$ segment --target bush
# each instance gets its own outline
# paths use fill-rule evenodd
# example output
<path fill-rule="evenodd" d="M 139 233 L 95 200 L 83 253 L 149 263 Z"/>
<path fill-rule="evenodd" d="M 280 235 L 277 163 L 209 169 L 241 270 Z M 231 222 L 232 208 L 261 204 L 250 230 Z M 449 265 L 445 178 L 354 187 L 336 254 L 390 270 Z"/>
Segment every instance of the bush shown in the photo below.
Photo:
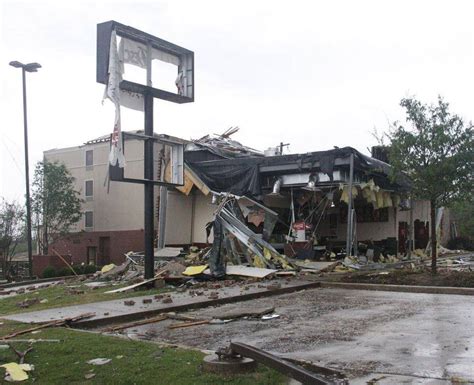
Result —
<path fill-rule="evenodd" d="M 51 266 L 47 266 L 43 271 L 42 273 L 42 277 L 45 278 L 51 278 L 57 276 L 55 268 Z"/>
<path fill-rule="evenodd" d="M 471 239 L 467 237 L 458 237 L 448 241 L 447 248 L 453 250 L 459 250 L 457 249 L 472 251 L 474 250 L 474 240 Z"/>
<path fill-rule="evenodd" d="M 64 276 L 68 276 L 73 275 L 73 273 L 70 268 L 66 267 L 65 267 L 58 270 L 56 276 L 60 277 Z"/>
<path fill-rule="evenodd" d="M 93 265 L 86 265 L 84 269 L 84 274 L 91 274 L 95 273 L 98 269 L 97 266 Z"/>
<path fill-rule="evenodd" d="M 85 266 L 83 265 L 76 265 L 78 266 L 73 266 L 75 272 L 79 275 L 84 274 L 85 268 Z"/>

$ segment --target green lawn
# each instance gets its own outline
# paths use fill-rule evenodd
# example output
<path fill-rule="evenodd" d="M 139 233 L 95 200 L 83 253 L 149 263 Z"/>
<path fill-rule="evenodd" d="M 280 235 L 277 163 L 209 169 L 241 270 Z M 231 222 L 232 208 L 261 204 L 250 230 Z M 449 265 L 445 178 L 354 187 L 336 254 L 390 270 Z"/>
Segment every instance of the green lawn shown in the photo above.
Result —
<path fill-rule="evenodd" d="M 53 286 L 35 291 L 10 297 L 6 297 L 0 300 L 0 314 L 3 315 L 17 313 L 27 312 L 65 306 L 125 298 L 143 295 L 151 295 L 168 291 L 170 289 L 152 289 L 136 291 L 129 291 L 122 293 L 105 294 L 104 292 L 109 290 L 118 288 L 127 285 L 119 285 L 102 287 L 95 289 L 90 288 L 80 283 L 73 283 L 71 282 L 64 285 Z M 47 299 L 46 303 L 37 303 L 27 308 L 21 308 L 16 305 L 26 299 L 39 298 L 40 300 Z M 70 294 L 68 286 L 77 286 L 76 290 L 83 290 L 85 294 Z"/>
<path fill-rule="evenodd" d="M 255 373 L 230 377 L 224 377 L 203 373 L 200 366 L 204 355 L 196 351 L 165 347 L 152 343 L 137 341 L 63 328 L 42 329 L 38 334 L 28 334 L 17 337 L 24 339 L 61 339 L 59 343 L 46 342 L 33 344 L 34 348 L 27 356 L 25 363 L 34 364 L 36 370 L 29 372 L 30 378 L 22 384 L 58 385 L 71 384 L 120 384 L 127 385 L 136 384 L 211 385 L 215 384 L 244 385 L 268 385 L 285 384 L 286 380 L 282 375 L 261 365 Z M 4 324 L 0 326 L 0 333 L 3 335 L 14 330 L 18 330 L 30 326 L 3 320 Z M 18 360 L 11 349 L 0 349 L 0 364 Z M 100 366 L 93 366 L 85 362 L 98 357 L 113 359 L 110 363 Z M 13 343 L 18 350 L 25 350 L 28 345 L 24 343 Z M 86 381 L 85 374 L 94 373 L 95 377 Z M 3 369 L 0 367 L 0 383 L 3 383 Z"/>

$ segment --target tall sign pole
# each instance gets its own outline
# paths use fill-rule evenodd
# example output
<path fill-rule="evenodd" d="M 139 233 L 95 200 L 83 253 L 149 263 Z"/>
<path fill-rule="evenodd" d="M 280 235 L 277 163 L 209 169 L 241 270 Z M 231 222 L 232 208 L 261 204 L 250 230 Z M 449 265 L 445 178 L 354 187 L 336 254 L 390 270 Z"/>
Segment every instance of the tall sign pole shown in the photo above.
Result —
<path fill-rule="evenodd" d="M 194 53 L 186 49 L 131 27 L 113 21 L 97 24 L 97 82 L 105 84 L 108 98 L 114 102 L 116 109 L 116 118 L 113 138 L 131 137 L 144 141 L 144 164 L 143 179 L 125 177 L 124 170 L 126 166 L 123 148 L 125 144 L 124 140 L 111 141 L 111 155 L 109 159 L 109 179 L 113 181 L 144 184 L 144 240 L 145 262 L 145 280 L 154 277 L 154 211 L 155 207 L 154 196 L 154 185 L 161 185 L 160 210 L 160 227 L 159 246 L 164 245 L 164 226 L 166 203 L 166 187 L 184 186 L 184 143 L 162 136 L 154 136 L 154 97 L 176 103 L 188 103 L 194 101 Z M 152 84 L 152 60 L 158 60 L 177 66 L 177 76 L 175 82 L 177 89 L 176 93 L 156 88 Z M 144 134 L 121 132 L 120 106 L 137 109 L 144 112 Z M 162 176 L 154 178 L 154 144 L 157 142 L 169 147 L 169 158 L 170 180 L 166 182 Z M 144 84 L 123 80 L 122 76 L 125 71 L 124 64 L 133 65 L 146 70 L 146 83 Z M 123 158 L 123 163 L 117 160 Z"/>

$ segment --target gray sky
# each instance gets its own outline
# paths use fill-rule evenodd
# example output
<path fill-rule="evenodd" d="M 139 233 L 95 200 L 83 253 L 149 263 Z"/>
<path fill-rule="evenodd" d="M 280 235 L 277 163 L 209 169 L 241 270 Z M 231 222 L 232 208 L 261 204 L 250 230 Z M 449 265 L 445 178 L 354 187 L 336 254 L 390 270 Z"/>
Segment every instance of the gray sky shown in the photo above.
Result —
<path fill-rule="evenodd" d="M 414 95 L 426 102 L 434 102 L 439 93 L 451 104 L 451 109 L 467 119 L 473 119 L 474 61 L 474 31 L 472 27 L 473 1 L 219 1 L 62 1 L 0 1 L 1 39 L 0 196 L 21 201 L 24 193 L 21 72 L 7 65 L 12 60 L 40 62 L 43 67 L 38 73 L 28 74 L 28 95 L 30 162 L 32 170 L 44 150 L 78 145 L 90 139 L 111 132 L 113 124 L 113 109 L 109 103 L 101 104 L 104 86 L 95 82 L 96 23 L 114 19 L 195 51 L 196 103 L 179 105 L 159 100 L 155 101 L 155 131 L 188 139 L 221 132 L 233 125 L 242 128 L 234 138 L 248 145 L 262 150 L 283 141 L 291 143 L 290 152 L 305 152 L 352 145 L 363 152 L 376 142 L 370 134 L 375 126 L 381 131 L 388 129 L 388 123 L 405 117 L 398 103 L 402 97 Z M 143 119 L 140 113 L 124 109 L 123 130 L 143 129 Z"/>

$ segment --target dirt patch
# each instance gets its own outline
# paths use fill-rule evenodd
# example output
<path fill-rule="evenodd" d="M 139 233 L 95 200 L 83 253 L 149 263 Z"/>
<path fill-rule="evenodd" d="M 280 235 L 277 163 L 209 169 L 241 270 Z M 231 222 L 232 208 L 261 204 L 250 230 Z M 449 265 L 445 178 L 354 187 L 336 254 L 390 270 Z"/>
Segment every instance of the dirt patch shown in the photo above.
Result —
<path fill-rule="evenodd" d="M 388 284 L 399 285 L 434 286 L 463 287 L 474 288 L 474 271 L 441 271 L 434 275 L 429 271 L 417 272 L 404 270 L 388 272 L 375 272 L 364 274 L 348 274 L 340 278 L 340 282 L 357 283 Z"/>

